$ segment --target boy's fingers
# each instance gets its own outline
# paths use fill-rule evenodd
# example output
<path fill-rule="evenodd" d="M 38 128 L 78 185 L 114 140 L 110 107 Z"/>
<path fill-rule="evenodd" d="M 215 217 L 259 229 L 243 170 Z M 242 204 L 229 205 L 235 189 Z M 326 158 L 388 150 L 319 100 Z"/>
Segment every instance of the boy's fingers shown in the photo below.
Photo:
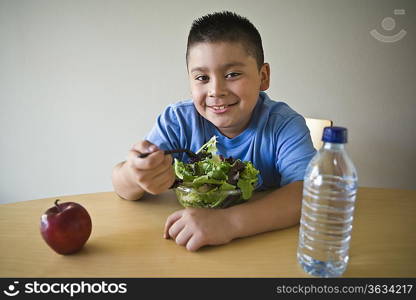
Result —
<path fill-rule="evenodd" d="M 152 179 L 156 181 L 165 181 L 169 180 L 173 178 L 174 180 L 175 175 L 173 167 L 169 163 L 168 165 L 164 164 L 162 164 L 155 169 L 152 176 L 153 177 Z"/>
<path fill-rule="evenodd" d="M 173 161 L 173 156 L 169 154 L 170 155 L 165 155 L 165 163 L 169 165 L 172 165 Z"/>
<path fill-rule="evenodd" d="M 188 241 L 186 245 L 186 249 L 190 251 L 195 251 L 204 246 L 202 239 L 199 238 L 194 235 L 192 235 L 190 239 Z"/>
<path fill-rule="evenodd" d="M 160 150 L 157 150 L 145 158 L 139 158 L 137 157 L 137 153 L 134 151 L 130 151 L 129 156 L 135 168 L 141 170 L 147 170 L 154 169 L 164 162 L 165 158 L 164 152 Z"/>
<path fill-rule="evenodd" d="M 163 177 L 160 181 L 160 185 L 159 185 L 161 190 L 165 191 L 169 189 L 173 184 L 175 180 L 174 174 L 173 176 L 167 174 L 163 176 Z"/>
<path fill-rule="evenodd" d="M 176 244 L 183 246 L 187 244 L 188 240 L 189 241 L 193 234 L 192 231 L 189 230 L 188 231 L 186 227 L 180 231 L 177 235 L 175 239 Z"/>
<path fill-rule="evenodd" d="M 178 220 L 172 224 L 168 230 L 168 237 L 169 235 L 172 239 L 176 240 L 176 238 L 181 231 L 184 230 L 185 226 L 185 223 L 180 219 Z"/>
<path fill-rule="evenodd" d="M 133 145 L 132 150 L 137 151 L 137 152 L 142 154 L 146 153 L 150 153 L 154 152 L 158 150 L 158 147 L 150 142 L 146 140 L 143 140 Z"/>
<path fill-rule="evenodd" d="M 168 239 L 170 237 L 169 232 L 170 227 L 178 220 L 180 219 L 182 215 L 184 210 L 181 210 L 177 211 L 172 214 L 167 218 L 164 229 L 164 238 Z"/>
<path fill-rule="evenodd" d="M 165 174 L 164 176 L 155 179 L 151 178 L 145 181 L 149 183 L 144 185 L 142 181 L 142 188 L 149 192 L 154 194 L 158 194 L 167 190 L 172 186 L 173 182 L 174 181 L 170 178 L 166 178 Z"/>

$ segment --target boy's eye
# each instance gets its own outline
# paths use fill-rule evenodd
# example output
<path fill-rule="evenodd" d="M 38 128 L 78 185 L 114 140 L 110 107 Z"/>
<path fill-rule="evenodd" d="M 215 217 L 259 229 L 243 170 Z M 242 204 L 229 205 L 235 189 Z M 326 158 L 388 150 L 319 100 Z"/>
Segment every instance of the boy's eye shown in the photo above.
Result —
<path fill-rule="evenodd" d="M 236 77 L 240 75 L 240 73 L 235 72 L 231 72 L 229 73 L 224 77 L 227 78 L 231 78 Z"/>
<path fill-rule="evenodd" d="M 200 75 L 195 78 L 195 79 L 199 81 L 207 81 L 209 79 L 208 76 L 204 75 Z"/>

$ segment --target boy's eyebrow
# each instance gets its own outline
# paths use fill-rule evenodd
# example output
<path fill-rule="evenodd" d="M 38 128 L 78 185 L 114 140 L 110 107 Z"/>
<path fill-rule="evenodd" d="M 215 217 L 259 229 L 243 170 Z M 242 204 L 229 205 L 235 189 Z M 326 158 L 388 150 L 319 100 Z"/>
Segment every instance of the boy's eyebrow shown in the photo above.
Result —
<path fill-rule="evenodd" d="M 245 66 L 246 64 L 242 62 L 232 62 L 225 64 L 220 67 L 222 69 L 227 69 L 231 67 L 238 67 Z M 190 72 L 193 73 L 198 71 L 203 72 L 207 71 L 208 68 L 202 67 L 194 67 L 196 68 L 192 68 Z"/>
<path fill-rule="evenodd" d="M 245 66 L 246 64 L 242 62 L 230 62 L 232 63 L 228 63 L 222 66 L 223 69 L 226 69 L 232 67 L 238 67 Z"/>
<path fill-rule="evenodd" d="M 196 71 L 200 72 L 203 72 L 207 70 L 206 68 L 202 67 L 194 67 L 196 68 L 192 68 L 190 72 L 192 73 L 194 72 L 198 72 Z"/>

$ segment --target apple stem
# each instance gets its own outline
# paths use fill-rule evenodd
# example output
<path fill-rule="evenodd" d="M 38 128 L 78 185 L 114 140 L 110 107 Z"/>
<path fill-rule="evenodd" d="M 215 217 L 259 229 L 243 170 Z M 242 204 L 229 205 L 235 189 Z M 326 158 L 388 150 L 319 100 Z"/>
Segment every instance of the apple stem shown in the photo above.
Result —
<path fill-rule="evenodd" d="M 59 205 L 58 206 L 58 201 L 60 201 L 60 199 L 56 199 L 54 203 L 55 203 L 55 205 L 57 208 L 60 213 L 61 211 L 61 209 Z"/>

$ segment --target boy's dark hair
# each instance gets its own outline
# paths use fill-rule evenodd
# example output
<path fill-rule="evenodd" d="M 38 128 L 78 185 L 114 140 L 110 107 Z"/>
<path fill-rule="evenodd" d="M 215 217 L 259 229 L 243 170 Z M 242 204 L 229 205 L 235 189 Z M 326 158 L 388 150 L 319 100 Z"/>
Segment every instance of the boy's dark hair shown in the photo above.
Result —
<path fill-rule="evenodd" d="M 258 70 L 264 65 L 264 56 L 261 37 L 258 31 L 252 23 L 246 18 L 229 11 L 224 11 L 205 15 L 195 20 L 192 24 L 188 37 L 186 56 L 187 64 L 190 49 L 194 45 L 201 42 L 240 42 L 246 50 L 250 56 L 256 59 Z"/>

